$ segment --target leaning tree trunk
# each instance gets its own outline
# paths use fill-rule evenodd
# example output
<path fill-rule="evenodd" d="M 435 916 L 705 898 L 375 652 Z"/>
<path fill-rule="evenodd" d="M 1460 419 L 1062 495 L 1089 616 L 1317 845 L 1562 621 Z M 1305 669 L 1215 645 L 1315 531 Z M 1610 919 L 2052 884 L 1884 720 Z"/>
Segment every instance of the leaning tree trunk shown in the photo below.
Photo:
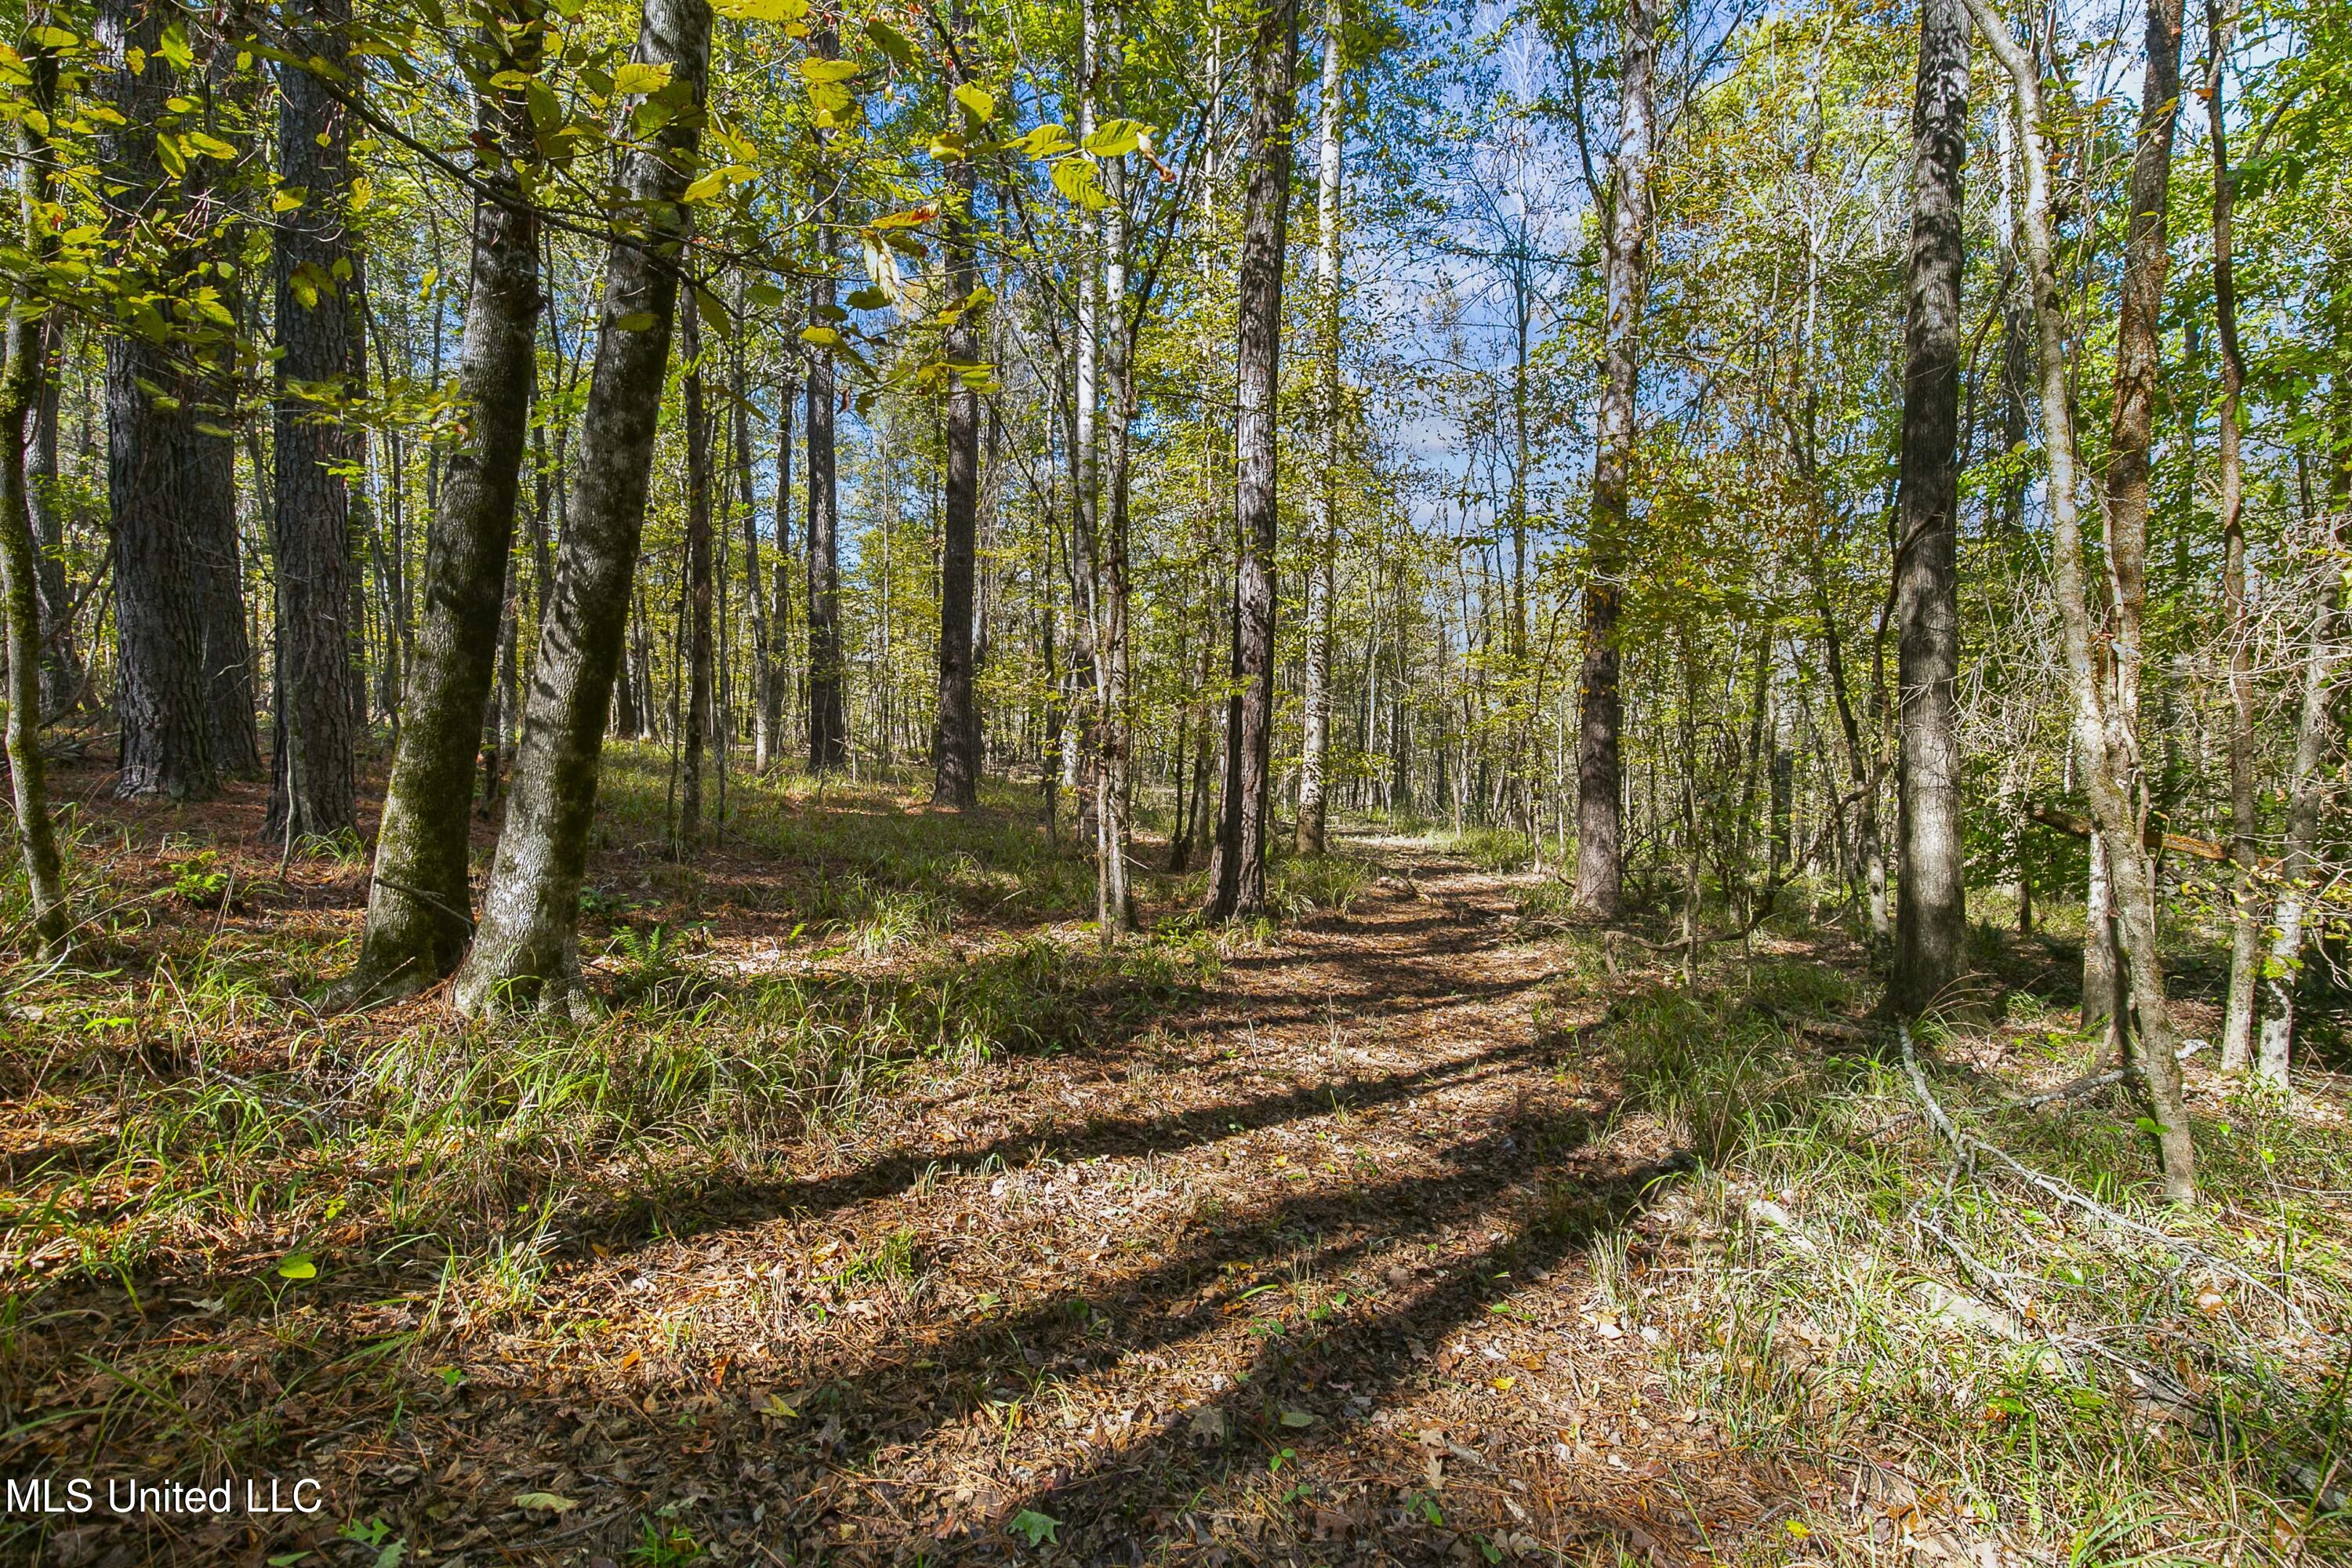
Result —
<path fill-rule="evenodd" d="M 1277 408 L 1283 269 L 1286 238 L 1297 50 L 1297 0 L 1265 0 L 1254 42 L 1249 172 L 1237 285 L 1235 534 L 1237 549 L 1223 809 L 1205 910 L 1212 920 L 1255 917 L 1265 910 L 1271 804 L 1271 759 L 1276 597 L 1275 578 L 1277 514 Z"/>
<path fill-rule="evenodd" d="M 976 806 L 979 767 L 973 629 L 979 491 L 980 405 L 978 392 L 956 373 L 948 387 L 944 415 L 945 465 L 936 719 L 933 740 L 933 804 L 963 810 Z M 947 289 L 952 302 L 970 301 L 978 283 L 973 238 L 976 182 L 972 159 L 963 156 L 952 161 L 944 223 L 948 265 Z M 975 303 L 961 303 L 944 348 L 951 367 L 971 367 L 975 375 L 979 349 Z M 951 8 L 952 27 L 966 49 L 971 42 L 967 6 L 959 0 Z"/>
<path fill-rule="evenodd" d="M 475 943 L 457 978 L 455 1001 L 469 1016 L 536 1001 L 544 1008 L 568 1002 L 577 994 L 577 910 L 595 806 L 602 742 L 628 617 L 688 224 L 681 199 L 696 156 L 706 88 L 710 12 L 706 0 L 645 0 L 635 59 L 671 69 L 665 98 L 671 113 L 656 138 L 625 159 L 622 199 L 637 229 L 611 240 L 596 360 L 582 427 L 582 457 L 544 624 L 507 814 Z"/>
<path fill-rule="evenodd" d="M 1639 363 L 1639 332 L 1646 279 L 1646 238 L 1652 213 L 1648 183 L 1653 134 L 1655 0 L 1628 0 L 1621 24 L 1620 139 L 1613 167 L 1613 205 L 1605 238 L 1604 283 L 1606 311 L 1584 607 L 1579 753 L 1578 849 L 1573 900 L 1577 912 L 1591 919 L 1612 920 L 1622 912 L 1622 784 L 1620 740 L 1622 714 L 1619 638 Z"/>
<path fill-rule="evenodd" d="M 49 314 L 28 287 L 5 320 L 5 362 L 0 362 L 0 612 L 5 616 L 6 715 L 5 742 L 34 932 L 42 957 L 61 955 L 68 935 L 61 859 L 50 811 L 38 732 L 42 710 L 43 643 L 26 459 L 29 428 L 46 398 L 46 322 Z M 45 131 L 55 108 L 58 73 L 56 51 L 40 37 L 47 23 L 44 5 L 30 6 L 21 52 L 26 112 L 17 116 L 17 158 L 23 244 L 37 268 L 54 254 L 52 159 Z"/>
<path fill-rule="evenodd" d="M 1341 13 L 1338 0 L 1325 0 L 1318 124 L 1317 309 L 1318 397 L 1322 443 L 1318 526 L 1309 572 L 1302 744 L 1296 845 L 1300 853 L 1318 856 L 1326 849 L 1326 782 L 1330 723 L 1335 557 L 1339 534 L 1340 237 L 1339 222 L 1343 150 L 1341 137 Z"/>
<path fill-rule="evenodd" d="M 1972 16 L 2013 82 L 2018 150 L 2026 180 L 2022 220 L 2035 309 L 2055 592 L 2093 824 L 2106 843 L 2116 910 L 2116 921 L 2140 1043 L 2139 1062 L 2158 1135 L 2168 1194 L 2176 1203 L 2195 1201 L 2194 1154 L 2155 921 L 2155 871 L 2132 795 L 2137 773 L 2133 732 L 2121 708 L 2121 683 L 2107 684 L 2095 657 L 2077 496 L 2076 454 L 2066 359 L 2065 304 L 2054 265 L 2041 86 L 2036 68 L 1987 0 L 1965 0 Z"/>
<path fill-rule="evenodd" d="M 275 248 L 276 375 L 273 535 L 278 593 L 273 704 L 276 721 L 268 832 L 291 839 L 342 835 L 356 827 L 350 611 L 353 586 L 350 501 L 342 471 L 355 456 L 339 405 L 349 395 L 353 314 L 344 295 L 352 279 L 347 217 L 349 201 L 348 123 L 344 110 L 313 69 L 341 71 L 349 51 L 350 0 L 293 0 L 286 14 L 297 60 L 281 64 L 278 146 L 281 182 L 300 203 L 279 216 Z"/>
<path fill-rule="evenodd" d="M 360 961 L 341 992 L 350 1000 L 411 991 L 437 981 L 455 966 L 473 929 L 468 872 L 473 765 L 493 676 L 533 380 L 538 313 L 540 225 L 515 172 L 535 154 L 523 88 L 491 88 L 477 108 L 481 137 L 497 151 L 478 159 L 474 175 L 483 188 L 473 218 L 470 289 L 456 382 L 463 437 L 450 447 L 427 541 L 422 614 L 414 634 L 402 715 L 379 833 Z M 546 31 L 534 0 L 496 14 L 484 36 L 487 47 L 506 52 L 500 73 L 530 78 L 539 69 Z"/>
<path fill-rule="evenodd" d="M 1960 657 L 1957 551 L 1960 284 L 1964 260 L 1961 166 L 1967 152 L 1969 23 L 1961 0 L 1922 0 L 1913 138 L 1913 201 L 1899 505 L 1900 534 L 1893 570 L 1897 626 L 1898 813 L 1899 866 L 1895 955 L 1888 1001 L 1900 1015 L 1915 1017 L 1947 1001 L 1967 966 L 1962 788 L 1957 689 Z"/>
<path fill-rule="evenodd" d="M 2223 87 L 2231 22 L 2220 0 L 2206 0 L 2210 56 L 2205 87 L 2209 137 L 2214 164 L 2211 224 L 2214 309 L 2223 391 L 2219 412 L 2217 507 L 2224 542 L 2223 599 L 2229 625 L 2231 710 L 2228 752 L 2231 805 L 2231 856 L 2236 867 L 2231 930 L 2231 961 L 2221 1039 L 2221 1067 L 2224 1072 L 2243 1073 L 2252 1060 L 2263 932 L 2255 913 L 2258 817 L 2254 772 L 2254 670 L 2247 592 L 2241 423 L 2245 366 L 2238 336 L 2233 249 L 2234 174 L 2230 165 Z"/>

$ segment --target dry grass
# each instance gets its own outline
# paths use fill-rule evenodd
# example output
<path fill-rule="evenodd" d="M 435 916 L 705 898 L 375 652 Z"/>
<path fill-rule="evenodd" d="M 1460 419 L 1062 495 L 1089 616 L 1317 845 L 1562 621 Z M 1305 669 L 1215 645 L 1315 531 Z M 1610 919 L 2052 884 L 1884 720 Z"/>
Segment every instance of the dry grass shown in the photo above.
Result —
<path fill-rule="evenodd" d="M 362 1017 L 318 1018 L 305 1006 L 354 935 L 365 867 L 348 852 L 294 860 L 251 842 L 252 796 L 189 813 L 84 807 L 78 827 L 92 971 L 10 973 L 0 1087 L 0 1475 L 320 1476 L 330 1504 L 320 1519 L 0 1521 L 0 1556 L 65 1563 L 1119 1561 L 2282 1563 L 2344 1554 L 2345 1207 L 2352 1167 L 2339 1084 L 2263 1103 L 2193 1080 L 2210 1206 L 2164 1215 L 2130 1104 L 2093 1099 L 2023 1112 L 2009 1101 L 2082 1067 L 2061 1000 L 2016 987 L 2005 1026 L 1940 1037 L 1937 1093 L 1982 1136 L 2179 1239 L 2164 1247 L 2092 1226 L 1990 1170 L 1956 1170 L 1903 1082 L 1857 1038 L 1869 985 L 1857 954 L 1819 932 L 1758 939 L 1684 987 L 1556 924 L 1529 875 L 1479 868 L 1423 839 L 1353 837 L 1340 857 L 1277 868 L 1289 922 L 1213 937 L 1175 920 L 1107 956 L 1084 923 L 1091 877 L 1005 797 L 971 822 L 918 810 L 892 786 L 740 785 L 729 837 L 685 866 L 661 853 L 661 772 L 646 757 L 616 770 L 587 930 L 610 1014 L 588 1026 L 459 1027 L 431 997 Z M 1194 884 L 1148 879 L 1147 910 L 1181 910 Z"/>

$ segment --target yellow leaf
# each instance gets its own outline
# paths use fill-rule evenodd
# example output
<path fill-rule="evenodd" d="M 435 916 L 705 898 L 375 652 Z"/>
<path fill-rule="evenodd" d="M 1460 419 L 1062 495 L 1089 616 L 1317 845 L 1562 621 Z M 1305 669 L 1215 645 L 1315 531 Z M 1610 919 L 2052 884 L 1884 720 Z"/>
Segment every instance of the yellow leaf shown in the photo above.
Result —
<path fill-rule="evenodd" d="M 532 1491 L 514 1495 L 513 1501 L 516 1506 L 526 1510 L 561 1514 L 570 1511 L 579 1506 L 575 1500 L 556 1493 L 544 1491 Z"/>

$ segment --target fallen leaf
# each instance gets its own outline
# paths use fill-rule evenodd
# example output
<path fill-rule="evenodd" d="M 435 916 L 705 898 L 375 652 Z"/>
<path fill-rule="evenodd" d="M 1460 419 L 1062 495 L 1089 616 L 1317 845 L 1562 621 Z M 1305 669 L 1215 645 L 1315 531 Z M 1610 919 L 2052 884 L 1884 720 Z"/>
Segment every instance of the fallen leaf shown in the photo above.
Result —
<path fill-rule="evenodd" d="M 575 1500 L 556 1493 L 542 1491 L 518 1493 L 512 1500 L 516 1506 L 530 1510 L 551 1512 L 561 1515 L 580 1506 Z"/>

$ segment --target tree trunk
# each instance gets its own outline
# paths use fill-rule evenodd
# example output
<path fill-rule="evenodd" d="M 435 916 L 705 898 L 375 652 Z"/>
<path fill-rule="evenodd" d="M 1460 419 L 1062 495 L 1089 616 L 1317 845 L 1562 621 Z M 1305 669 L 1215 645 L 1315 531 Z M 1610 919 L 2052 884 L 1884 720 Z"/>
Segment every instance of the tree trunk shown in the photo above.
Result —
<path fill-rule="evenodd" d="M 746 374 L 742 276 L 739 270 L 736 280 L 736 335 L 730 346 L 730 399 L 736 488 L 739 495 L 747 602 L 751 620 L 753 676 L 752 704 L 753 772 L 763 776 L 772 763 L 776 747 L 774 694 L 777 679 L 774 637 L 777 631 L 771 614 L 768 591 L 762 577 L 754 468 L 751 442 L 750 399 Z M 785 482 L 780 468 L 779 484 Z"/>
<path fill-rule="evenodd" d="M 1317 331 L 1318 335 L 1318 400 L 1323 442 L 1319 522 L 1309 573 L 1302 747 L 1296 845 L 1301 854 L 1318 855 L 1326 849 L 1326 778 L 1329 734 L 1335 557 L 1338 542 L 1340 437 L 1339 331 L 1341 267 L 1339 207 L 1343 170 L 1341 15 L 1339 0 L 1325 0 L 1318 130 Z"/>
<path fill-rule="evenodd" d="M 1585 918 L 1612 921 L 1623 911 L 1622 786 L 1620 738 L 1622 718 L 1618 635 L 1635 429 L 1640 324 L 1646 282 L 1646 238 L 1651 217 L 1648 179 L 1653 135 L 1655 0 L 1628 0 L 1621 22 L 1620 139 L 1613 164 L 1613 204 L 1604 242 L 1606 313 L 1584 606 L 1579 757 L 1578 846 L 1573 906 Z"/>
<path fill-rule="evenodd" d="M 61 374 L 69 320 L 64 310 L 50 310 L 43 341 L 43 369 L 37 383 L 39 389 L 26 445 L 27 502 L 35 556 L 35 580 L 42 647 L 41 711 L 45 718 L 59 717 L 79 708 L 85 698 L 88 670 L 74 640 L 74 601 L 65 569 L 63 512 L 59 491 L 58 436 Z"/>
<path fill-rule="evenodd" d="M 514 170 L 535 156 L 524 89 L 493 89 L 477 105 L 478 134 L 493 148 L 476 162 L 475 177 L 486 189 L 473 216 L 470 287 L 457 376 L 457 402 L 468 414 L 450 451 L 426 542 L 422 616 L 415 631 L 400 723 L 378 837 L 361 958 L 338 994 L 351 1000 L 404 993 L 433 984 L 455 966 L 470 934 L 469 816 L 475 758 L 494 669 L 533 382 L 540 293 L 540 225 Z M 539 70 L 545 34 L 534 0 L 493 14 L 481 37 L 506 70 L 529 78 Z"/>
<path fill-rule="evenodd" d="M 780 758 L 783 753 L 786 693 L 791 684 L 788 660 L 792 597 L 790 565 L 792 555 L 790 500 L 792 489 L 793 407 L 802 390 L 797 383 L 788 378 L 779 386 L 776 446 L 776 494 L 771 595 L 774 673 L 766 695 L 766 722 L 771 734 L 771 758 Z"/>
<path fill-rule="evenodd" d="M 835 363 L 828 350 L 813 346 L 808 356 L 805 417 L 808 500 L 806 505 L 808 714 L 810 770 L 818 774 L 841 771 L 848 761 L 840 626 L 835 420 Z M 821 275 L 810 283 L 811 323 L 828 328 L 835 305 L 835 283 L 831 272 L 831 239 L 822 239 Z M 832 177 L 819 166 L 810 220 L 820 236 L 827 236 L 835 216 Z M 812 58 L 831 58 L 837 50 L 837 37 L 829 25 L 813 32 L 809 46 Z"/>
<path fill-rule="evenodd" d="M 699 846 L 702 833 L 706 757 L 714 737 L 713 567 L 709 433 L 705 415 L 700 330 L 697 302 L 689 292 L 677 311 L 683 372 L 681 384 L 686 455 L 685 495 L 688 626 L 686 629 L 688 698 L 683 749 L 678 847 L 687 850 Z"/>
<path fill-rule="evenodd" d="M 2168 1194 L 2177 1203 L 2195 1201 L 2194 1154 L 2158 941 L 2153 864 L 2144 843 L 2131 793 L 2137 780 L 2133 734 L 2120 710 L 2122 686 L 2104 684 L 2095 657 L 2076 494 L 2077 468 L 2065 353 L 2065 307 L 2053 260 L 2041 87 L 2036 69 L 1987 0 L 1966 0 L 1969 9 L 2013 82 L 2018 149 L 2026 179 L 2023 220 L 2037 329 L 2055 586 L 2092 818 L 2105 843 L 2115 891 L 2119 933 L 2140 1041 L 2139 1062 L 2158 1135 Z"/>
<path fill-rule="evenodd" d="M 1256 917 L 1265 910 L 1266 856 L 1271 811 L 1271 750 L 1275 667 L 1278 364 L 1295 97 L 1297 0 L 1264 0 L 1253 45 L 1249 171 L 1237 284 L 1235 533 L 1237 551 L 1223 817 L 1211 876 L 1206 914 L 1213 921 Z"/>
<path fill-rule="evenodd" d="M 120 795 L 195 799 L 215 794 L 221 771 L 206 680 L 214 555 L 224 541 L 234 559 L 234 511 L 218 492 L 218 474 L 200 447 L 218 442 L 195 429 L 207 390 L 186 355 L 129 331 L 108 335 L 105 373 L 110 514 L 116 536 L 117 701 L 121 729 Z M 166 217 L 184 205 L 184 193 L 165 179 L 152 131 L 181 84 L 160 53 L 163 19 L 161 10 L 129 0 L 103 0 L 95 16 L 100 49 L 108 61 L 124 128 L 103 138 L 107 176 L 121 185 L 118 212 Z M 152 238 L 125 226 L 115 239 L 115 256 L 133 276 L 167 293 L 196 262 L 185 251 L 149 250 Z M 148 68 L 132 75 L 124 61 L 133 50 L 144 55 Z"/>
<path fill-rule="evenodd" d="M 2269 1005 L 2261 1024 L 2256 1077 L 2265 1086 L 2284 1091 L 2287 1084 L 2294 1022 L 2296 985 L 2300 978 L 2326 784 L 2322 767 L 2331 742 L 2329 708 L 2334 680 L 2344 656 L 2337 625 L 2340 604 L 2339 524 L 2331 523 L 2318 552 L 2323 581 L 2315 585 L 2294 752 L 2287 788 L 2287 840 L 2279 872 L 2281 887 L 2272 921 L 2274 932 L 2263 971 Z"/>
<path fill-rule="evenodd" d="M 933 738 L 933 804 L 964 811 L 976 806 L 980 762 L 973 635 L 979 493 L 980 404 L 977 391 L 952 370 L 944 409 L 945 467 L 936 721 Z M 951 301 L 969 301 L 978 284 L 973 239 L 976 180 L 971 158 L 952 161 L 944 223 L 947 252 L 947 290 Z M 944 352 L 951 366 L 976 366 L 979 350 L 975 304 L 966 304 L 949 330 Z M 968 8 L 959 0 L 951 7 L 951 26 L 963 48 L 971 47 Z"/>
<path fill-rule="evenodd" d="M 33 928 L 41 957 L 62 955 L 68 933 L 61 858 L 48 803 L 45 762 L 39 744 L 44 641 L 39 612 L 35 526 L 29 503 L 26 460 L 29 429 L 47 399 L 46 326 L 50 313 L 28 287 L 5 319 L 5 361 L 0 361 L 0 605 L 5 607 L 6 705 L 5 744 Z M 16 117 L 16 147 L 23 244 L 37 267 L 51 258 L 56 243 L 47 210 L 54 202 L 52 162 L 45 128 L 55 110 L 58 73 L 56 52 L 38 35 L 47 23 L 45 5 L 30 5 L 21 51 L 26 111 Z"/>
<path fill-rule="evenodd" d="M 1106 368 L 1110 406 L 1106 455 L 1108 524 L 1099 542 L 1097 669 L 1097 922 L 1102 942 L 1108 947 L 1135 925 L 1128 862 L 1131 834 L 1129 789 L 1133 743 L 1130 679 L 1129 484 L 1135 396 L 1131 363 L 1135 335 L 1130 326 L 1126 257 L 1129 241 L 1127 162 L 1122 156 L 1108 162 L 1108 184 L 1113 203 L 1107 215 L 1105 287 L 1107 341 Z"/>
<path fill-rule="evenodd" d="M 2225 1072 L 2243 1073 L 2252 1058 L 2262 952 L 2261 922 L 2256 919 L 2257 805 L 2254 773 L 2254 709 L 2253 638 L 2247 595 L 2241 425 L 2244 364 L 2237 331 L 2233 241 L 2234 174 L 2230 166 L 2223 88 L 2231 23 L 2220 0 L 2206 0 L 2210 56 L 2206 83 L 2209 139 L 2214 165 L 2211 224 L 2214 305 L 2223 393 L 2219 412 L 2218 510 L 2224 542 L 2223 599 L 2229 626 L 2231 710 L 2228 752 L 2231 807 L 2231 853 L 2237 868 L 2231 922 L 2231 961 L 2221 1041 L 2221 1066 Z"/>
<path fill-rule="evenodd" d="M 347 115 L 309 66 L 286 62 L 279 68 L 278 153 L 281 182 L 301 204 L 279 216 L 275 247 L 276 394 L 273 427 L 275 502 L 272 520 L 278 595 L 272 790 L 266 831 L 292 839 L 338 837 L 356 828 L 350 612 L 352 597 L 350 502 L 341 471 L 357 455 L 341 416 L 352 366 L 348 145 Z M 296 55 L 341 63 L 349 50 L 350 0 L 292 0 L 286 22 Z"/>
<path fill-rule="evenodd" d="M 1967 964 L 1963 844 L 1962 771 L 1956 686 L 1960 664 L 1957 547 L 1960 288 L 1963 262 L 1961 166 L 1967 151 L 1969 25 L 1961 0 L 1922 0 L 1913 138 L 1913 195 L 1899 508 L 1900 537 L 1894 566 L 1897 629 L 1897 709 L 1900 741 L 1896 943 L 1887 1000 L 1899 1015 L 1915 1017 L 1948 1002 Z"/>
<path fill-rule="evenodd" d="M 628 211 L 642 215 L 643 230 L 610 242 L 596 360 L 582 427 L 582 456 L 544 625 L 505 821 L 474 947 L 457 978 L 455 1000 L 462 1013 L 476 1015 L 536 1001 L 543 1009 L 571 1002 L 577 994 L 577 919 L 596 799 L 602 741 L 628 617 L 688 224 L 681 198 L 698 142 L 706 88 L 710 15 L 706 0 L 645 0 L 634 59 L 671 68 L 657 100 L 672 111 L 652 143 L 626 158 L 620 183 Z"/>

